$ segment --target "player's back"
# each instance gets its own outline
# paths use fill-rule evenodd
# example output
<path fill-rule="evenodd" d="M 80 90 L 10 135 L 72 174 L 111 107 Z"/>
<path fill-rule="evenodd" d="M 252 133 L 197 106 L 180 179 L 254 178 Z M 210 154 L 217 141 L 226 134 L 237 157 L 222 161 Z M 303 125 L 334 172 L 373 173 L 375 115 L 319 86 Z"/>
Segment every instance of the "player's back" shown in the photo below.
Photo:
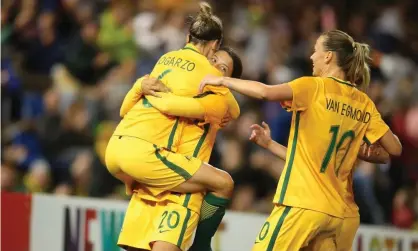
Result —
<path fill-rule="evenodd" d="M 170 52 L 162 56 L 157 63 L 152 71 L 151 76 L 158 78 L 170 88 L 174 94 L 184 96 L 195 96 L 198 92 L 200 81 L 208 74 L 216 75 L 220 76 L 221 74 L 216 68 L 212 67 L 210 63 L 204 55 L 200 54 L 196 48 L 192 44 L 188 44 L 183 49 Z M 156 109 L 149 103 L 145 97 L 142 97 L 123 118 L 115 132 L 114 135 L 125 135 L 137 137 L 162 147 L 175 151 L 185 123 L 181 123 L 182 118 L 171 117 L 163 114 Z"/>
<path fill-rule="evenodd" d="M 350 83 L 334 78 L 304 77 L 289 83 L 293 91 L 293 99 L 291 109 L 294 113 L 289 141 L 286 165 L 279 182 L 274 202 L 290 206 L 310 209 L 322 212 L 338 217 L 343 217 L 346 205 L 344 201 L 346 181 L 356 160 L 363 139 L 370 137 L 370 141 L 374 142 L 383 135 L 383 131 L 387 130 L 376 109 L 374 104 L 367 95 L 357 89 Z"/>

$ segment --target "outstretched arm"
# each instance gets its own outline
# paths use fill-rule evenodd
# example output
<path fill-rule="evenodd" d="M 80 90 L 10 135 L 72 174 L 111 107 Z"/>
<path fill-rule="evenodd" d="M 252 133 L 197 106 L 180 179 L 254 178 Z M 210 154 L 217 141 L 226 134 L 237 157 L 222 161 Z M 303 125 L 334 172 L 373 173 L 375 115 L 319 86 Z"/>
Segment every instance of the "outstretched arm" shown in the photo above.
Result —
<path fill-rule="evenodd" d="M 221 77 L 207 76 L 202 80 L 201 85 L 201 91 L 207 85 L 225 86 L 229 88 L 245 95 L 259 99 L 263 99 L 273 101 L 281 101 L 292 100 L 293 94 L 292 88 L 287 84 L 274 85 L 270 86 L 256 81 L 244 80 L 226 77 Z"/>
<path fill-rule="evenodd" d="M 169 93 L 160 93 L 161 98 L 157 98 L 150 96 L 146 96 L 149 102 L 157 109 L 163 113 L 168 115 L 185 117 L 189 118 L 193 118 L 206 121 L 213 124 L 221 125 L 221 120 L 227 115 L 233 119 L 238 117 L 240 112 L 238 103 L 237 102 L 231 93 L 227 88 L 210 86 L 206 89 L 204 93 L 198 95 L 192 98 L 188 97 L 179 96 Z M 159 80 L 150 78 L 143 82 L 155 81 Z"/>

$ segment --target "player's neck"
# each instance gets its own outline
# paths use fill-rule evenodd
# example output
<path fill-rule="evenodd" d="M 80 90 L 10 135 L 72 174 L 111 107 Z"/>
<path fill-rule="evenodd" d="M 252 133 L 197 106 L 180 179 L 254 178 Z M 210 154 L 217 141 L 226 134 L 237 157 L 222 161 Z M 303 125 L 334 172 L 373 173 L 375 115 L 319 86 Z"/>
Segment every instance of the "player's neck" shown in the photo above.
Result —
<path fill-rule="evenodd" d="M 200 53 L 205 56 L 206 56 L 205 47 L 204 45 L 198 44 L 193 45 L 196 47 L 199 52 Z"/>
<path fill-rule="evenodd" d="M 345 74 L 341 69 L 337 68 L 330 68 L 326 70 L 321 74 L 322 76 L 320 77 L 333 77 L 338 79 L 345 80 Z"/>

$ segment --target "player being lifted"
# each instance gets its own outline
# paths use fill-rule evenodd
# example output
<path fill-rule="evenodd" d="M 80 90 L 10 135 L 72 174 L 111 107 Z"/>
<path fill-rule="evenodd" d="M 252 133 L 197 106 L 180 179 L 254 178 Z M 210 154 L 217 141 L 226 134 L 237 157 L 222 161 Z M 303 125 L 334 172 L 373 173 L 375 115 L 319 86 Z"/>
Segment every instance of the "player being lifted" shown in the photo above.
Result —
<path fill-rule="evenodd" d="M 275 206 L 271 214 L 263 226 L 256 240 L 253 250 L 298 250 L 309 245 L 314 245 L 311 249 L 322 250 L 337 250 L 336 237 L 342 225 L 346 207 L 344 198 L 345 192 L 344 185 L 353 167 L 363 140 L 371 144 L 378 141 L 390 155 L 400 155 L 402 148 L 399 141 L 382 119 L 374 104 L 367 95 L 357 88 L 366 88 L 370 81 L 369 58 L 369 46 L 356 42 L 347 34 L 341 31 L 335 30 L 324 33 L 317 39 L 311 60 L 313 61 L 313 77 L 304 77 L 285 84 L 269 86 L 258 82 L 221 77 L 208 76 L 202 82 L 201 88 L 207 85 L 222 85 L 241 93 L 256 98 L 282 102 L 283 106 L 293 112 L 289 143 L 290 149 L 287 153 L 285 167 L 279 181 L 274 201 Z"/>
<path fill-rule="evenodd" d="M 178 195 L 168 192 L 163 193 L 155 197 L 149 194 L 144 186 L 137 187 L 132 197 L 126 213 L 122 231 L 117 244 L 129 250 L 154 250 L 158 247 L 165 250 L 192 250 L 201 251 L 210 250 L 211 237 L 215 233 L 217 226 L 206 220 L 207 214 L 203 214 L 199 223 L 199 214 L 204 194 L 200 193 Z M 159 98 L 148 96 L 148 102 L 161 112 L 168 115 L 192 118 L 201 120 L 205 119 L 213 124 L 204 124 L 204 134 L 201 133 L 199 126 L 191 124 L 185 128 L 182 134 L 182 141 L 177 150 L 178 153 L 196 157 L 204 161 L 208 161 L 212 150 L 221 119 L 223 124 L 231 118 L 225 118 L 224 114 L 226 106 L 224 96 L 217 94 L 200 95 L 193 98 L 177 96 L 170 93 L 155 93 Z M 240 77 L 242 72 L 241 60 L 233 50 L 227 47 L 222 47 L 209 59 L 213 66 L 222 72 L 224 76 Z M 161 85 L 154 83 L 152 79 L 144 79 L 142 83 L 142 95 L 151 94 L 155 90 L 160 91 L 164 90 Z M 193 241 L 193 236 L 198 224 L 199 225 Z M 193 246 L 188 249 L 193 242 Z"/>
<path fill-rule="evenodd" d="M 183 194 L 181 204 L 186 206 L 192 201 L 188 193 L 208 191 L 201 209 L 201 216 L 206 220 L 199 225 L 196 239 L 201 241 L 196 250 L 210 250 L 210 240 L 221 220 L 233 191 L 233 182 L 230 175 L 203 162 L 195 156 L 193 152 L 189 154 L 181 154 L 177 152 L 185 142 L 199 150 L 197 143 L 204 141 L 209 129 L 202 124 L 195 125 L 190 124 L 190 120 L 179 117 L 165 115 L 151 105 L 150 101 L 145 97 L 141 97 L 141 83 L 137 82 L 127 95 L 121 108 L 122 119 L 109 142 L 106 152 L 106 164 L 109 172 L 126 184 L 129 193 L 132 189 L 132 184 L 136 181 L 146 186 L 147 191 L 155 198 L 160 199 L 160 195 L 168 191 L 177 192 Z M 214 54 L 222 39 L 222 24 L 219 18 L 213 15 L 209 5 L 201 3 L 201 9 L 198 15 L 193 19 L 189 29 L 188 44 L 181 50 L 170 52 L 162 56 L 150 75 L 159 79 L 171 89 L 175 95 L 189 97 L 197 95 L 200 81 L 208 74 L 222 76 L 221 72 L 212 66 L 206 58 Z M 205 95 L 199 96 L 212 95 L 219 98 L 216 105 L 223 105 L 224 115 L 228 114 L 235 119 L 239 114 L 239 106 L 227 88 L 210 88 L 210 89 Z M 152 250 L 178 250 L 176 246 L 163 241 L 155 244 Z M 193 215 L 189 212 L 183 216 L 181 227 L 181 238 L 183 238 L 184 232 L 188 226 L 187 222 Z M 193 127 L 193 137 L 199 135 L 196 140 L 183 136 L 183 132 L 189 127 Z M 209 114 L 213 112 L 209 108 L 205 113 Z M 201 226 L 206 231 L 198 231 Z M 199 233 L 206 236 L 199 238 Z M 206 139 L 213 143 L 214 139 Z M 211 149 L 214 145 L 207 144 Z M 209 121 L 209 116 L 203 118 Z"/>

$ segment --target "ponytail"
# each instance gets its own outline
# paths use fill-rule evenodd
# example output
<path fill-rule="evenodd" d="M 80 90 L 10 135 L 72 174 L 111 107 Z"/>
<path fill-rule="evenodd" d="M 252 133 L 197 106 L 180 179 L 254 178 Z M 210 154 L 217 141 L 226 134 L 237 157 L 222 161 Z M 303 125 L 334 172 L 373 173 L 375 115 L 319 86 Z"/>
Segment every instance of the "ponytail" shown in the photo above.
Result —
<path fill-rule="evenodd" d="M 344 72 L 347 80 L 356 85 L 360 90 L 364 91 L 368 88 L 370 81 L 370 70 L 369 63 L 371 62 L 370 53 L 370 47 L 366 44 L 355 42 L 353 38 L 346 33 L 339 30 L 335 30 L 329 31 L 322 35 L 325 36 L 324 43 L 324 48 L 328 51 L 332 51 L 336 53 L 337 60 L 337 64 Z"/>
<path fill-rule="evenodd" d="M 346 74 L 347 79 L 351 82 L 356 84 L 359 89 L 363 91 L 366 91 L 369 85 L 370 81 L 370 71 L 369 62 L 371 62 L 370 53 L 370 47 L 366 44 L 355 42 L 353 44 L 353 57 L 348 67 L 348 70 Z"/>

